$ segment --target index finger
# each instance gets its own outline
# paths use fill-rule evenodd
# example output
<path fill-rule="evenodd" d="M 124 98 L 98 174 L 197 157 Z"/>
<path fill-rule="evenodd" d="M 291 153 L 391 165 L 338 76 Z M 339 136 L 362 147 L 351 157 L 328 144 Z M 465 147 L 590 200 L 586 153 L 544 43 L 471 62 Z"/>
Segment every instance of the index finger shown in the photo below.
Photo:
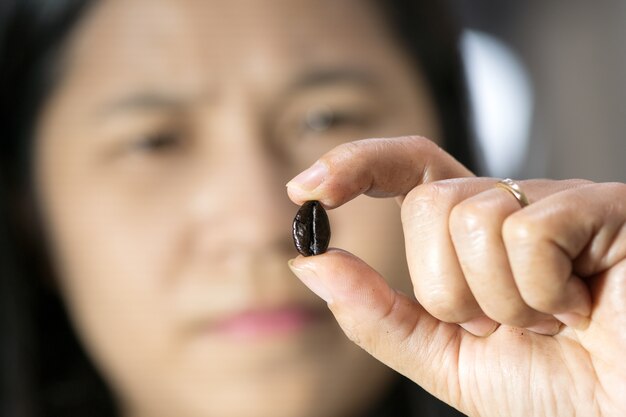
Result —
<path fill-rule="evenodd" d="M 425 138 L 416 136 L 367 139 L 343 144 L 336 147 L 321 157 L 309 168 L 287 183 L 287 192 L 292 201 L 300 205 L 309 200 L 319 200 L 326 208 L 335 208 L 362 194 L 374 197 L 384 197 L 403 196 L 420 184 L 446 179 L 473 176 L 474 174 L 433 142 Z"/>

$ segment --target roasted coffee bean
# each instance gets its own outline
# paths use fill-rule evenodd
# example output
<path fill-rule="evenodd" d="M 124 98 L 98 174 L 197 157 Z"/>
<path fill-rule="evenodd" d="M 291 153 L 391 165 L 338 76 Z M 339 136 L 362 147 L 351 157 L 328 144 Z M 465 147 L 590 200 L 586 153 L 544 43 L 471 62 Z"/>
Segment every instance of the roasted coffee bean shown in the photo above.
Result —
<path fill-rule="evenodd" d="M 318 201 L 306 201 L 298 211 L 294 219 L 292 227 L 292 234 L 295 246 L 299 253 L 305 256 L 309 256 L 322 254 L 327 250 L 330 239 L 330 224 L 325 210 Z"/>

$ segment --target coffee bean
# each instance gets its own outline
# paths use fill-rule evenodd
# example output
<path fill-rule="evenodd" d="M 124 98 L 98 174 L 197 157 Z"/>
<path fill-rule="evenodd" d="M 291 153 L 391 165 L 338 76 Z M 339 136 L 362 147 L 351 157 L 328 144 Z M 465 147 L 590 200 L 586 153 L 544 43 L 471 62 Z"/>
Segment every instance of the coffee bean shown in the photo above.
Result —
<path fill-rule="evenodd" d="M 325 210 L 321 204 L 317 201 L 307 201 L 299 209 L 294 219 L 292 227 L 292 234 L 295 246 L 299 253 L 305 256 L 309 256 L 322 254 L 327 250 L 330 239 L 330 224 Z"/>

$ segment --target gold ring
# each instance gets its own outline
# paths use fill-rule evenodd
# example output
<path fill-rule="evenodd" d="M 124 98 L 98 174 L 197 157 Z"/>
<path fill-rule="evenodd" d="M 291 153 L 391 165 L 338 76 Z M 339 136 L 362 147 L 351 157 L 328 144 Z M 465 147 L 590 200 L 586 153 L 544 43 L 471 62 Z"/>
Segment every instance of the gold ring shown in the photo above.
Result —
<path fill-rule="evenodd" d="M 504 189 L 512 194 L 518 201 L 522 208 L 523 208 L 529 205 L 529 201 L 525 194 L 521 189 L 518 183 L 508 178 L 506 178 L 499 181 L 495 184 L 495 187 Z"/>

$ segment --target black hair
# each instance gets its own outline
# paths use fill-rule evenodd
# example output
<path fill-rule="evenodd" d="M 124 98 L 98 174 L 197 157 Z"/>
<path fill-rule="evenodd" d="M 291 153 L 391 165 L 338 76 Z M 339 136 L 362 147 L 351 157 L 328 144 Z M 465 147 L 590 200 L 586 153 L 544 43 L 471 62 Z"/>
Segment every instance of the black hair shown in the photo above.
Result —
<path fill-rule="evenodd" d="M 473 171 L 477 169 L 477 157 L 472 146 L 472 131 L 470 124 L 468 94 L 460 48 L 461 30 L 455 19 L 454 15 L 444 1 L 409 0 L 395 0 L 391 1 L 377 0 L 398 40 L 408 52 L 414 63 L 423 72 L 435 103 L 438 117 L 441 124 L 443 147 L 466 167 Z"/>
<path fill-rule="evenodd" d="M 60 299 L 50 287 L 50 275 L 41 237 L 37 236 L 38 228 L 26 222 L 36 216 L 28 216 L 31 188 L 30 180 L 30 149 L 38 115 L 46 97 L 50 95 L 60 67 L 64 41 L 92 2 L 85 0 L 6 0 L 0 3 L 0 145 L 0 335 L 0 415 L 10 417 L 60 416 L 109 416 L 114 415 L 109 393 L 80 346 L 71 328 Z"/>
<path fill-rule="evenodd" d="M 64 45 L 79 21 L 95 0 L 3 0 L 0 4 L 0 403 L 0 415 L 8 417 L 71 416 L 110 416 L 116 413 L 112 396 L 78 341 L 59 297 L 50 287 L 50 274 L 43 245 L 35 227 L 25 230 L 30 189 L 30 158 L 33 134 L 42 105 L 51 92 L 58 74 Z M 426 77 L 436 104 L 443 131 L 444 147 L 463 163 L 472 167 L 466 93 L 459 47 L 460 34 L 444 2 L 402 0 L 386 1 L 381 0 L 376 2 L 389 18 L 390 24 Z"/>

